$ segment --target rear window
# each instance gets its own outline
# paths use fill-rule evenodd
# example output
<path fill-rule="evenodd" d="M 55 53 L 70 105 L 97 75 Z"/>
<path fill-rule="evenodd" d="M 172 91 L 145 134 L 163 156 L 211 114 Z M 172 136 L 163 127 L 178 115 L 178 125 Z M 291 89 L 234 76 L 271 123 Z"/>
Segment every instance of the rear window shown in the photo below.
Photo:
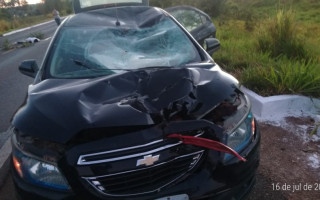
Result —
<path fill-rule="evenodd" d="M 148 67 L 177 67 L 182 66 L 188 63 L 200 62 L 201 58 L 195 46 L 184 32 L 168 17 L 166 17 L 158 23 L 152 26 L 143 28 L 128 28 L 120 26 L 108 27 L 63 27 L 60 31 L 52 50 L 53 53 L 49 62 L 50 76 L 60 78 L 72 78 L 91 77 L 119 73 L 125 70 L 131 70 Z"/>

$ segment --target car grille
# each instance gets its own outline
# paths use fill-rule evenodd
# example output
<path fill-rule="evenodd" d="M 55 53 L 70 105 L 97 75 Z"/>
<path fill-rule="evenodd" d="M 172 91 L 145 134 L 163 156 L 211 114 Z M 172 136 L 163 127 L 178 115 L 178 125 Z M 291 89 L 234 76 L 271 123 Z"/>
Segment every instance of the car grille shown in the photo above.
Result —
<path fill-rule="evenodd" d="M 204 152 L 203 148 L 183 144 L 175 139 L 159 139 L 148 142 L 117 149 L 110 149 L 103 151 L 93 153 L 83 154 L 78 157 L 77 164 L 77 169 L 80 176 L 84 181 L 83 183 L 92 187 L 98 192 L 107 196 L 121 197 L 152 193 L 159 191 L 170 185 L 175 184 L 187 177 L 191 170 L 196 168 Z M 186 131 L 182 134 L 191 135 L 198 137 L 204 134 L 205 130 L 197 130 L 193 131 Z"/>
<path fill-rule="evenodd" d="M 85 177 L 86 180 L 97 190 L 102 193 L 107 195 L 118 196 L 126 196 L 143 194 L 150 193 L 158 191 L 162 188 L 176 181 L 182 177 L 187 174 L 187 172 L 194 168 L 198 162 L 201 158 L 203 151 L 199 151 L 190 154 L 177 157 L 171 160 L 154 165 L 150 167 L 147 167 L 140 169 L 113 174 L 106 175 L 97 177 Z"/>

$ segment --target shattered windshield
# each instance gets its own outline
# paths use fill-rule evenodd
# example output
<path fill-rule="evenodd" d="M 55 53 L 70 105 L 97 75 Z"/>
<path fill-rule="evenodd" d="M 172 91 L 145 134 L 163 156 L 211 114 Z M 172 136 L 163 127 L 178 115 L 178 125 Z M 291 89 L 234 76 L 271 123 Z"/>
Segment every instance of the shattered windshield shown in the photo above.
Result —
<path fill-rule="evenodd" d="M 90 27 L 65 27 L 60 31 L 60 35 L 55 42 L 53 53 L 50 63 L 50 72 L 51 76 L 61 78 L 94 77 L 92 76 L 106 75 L 123 72 L 123 70 L 130 70 L 148 67 L 178 67 L 189 63 L 200 62 L 201 58 L 196 48 L 191 41 L 185 34 L 169 17 L 165 17 L 157 23 L 151 26 L 139 28 L 126 27 L 125 25 L 108 27 L 104 26 Z"/>

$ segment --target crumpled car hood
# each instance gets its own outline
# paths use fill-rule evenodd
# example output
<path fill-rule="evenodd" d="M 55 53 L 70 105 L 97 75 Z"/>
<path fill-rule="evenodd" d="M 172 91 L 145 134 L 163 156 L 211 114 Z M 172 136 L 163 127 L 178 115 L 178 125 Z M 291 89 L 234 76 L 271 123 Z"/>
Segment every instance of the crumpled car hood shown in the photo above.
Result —
<path fill-rule="evenodd" d="M 193 120 L 199 119 L 222 102 L 235 96 L 235 91 L 238 87 L 238 82 L 233 77 L 222 71 L 218 67 L 214 67 L 213 70 L 194 68 L 165 68 L 136 70 L 111 76 L 91 79 L 47 79 L 35 85 L 30 86 L 27 100 L 25 104 L 16 114 L 12 122 L 15 127 L 25 134 L 61 143 L 65 143 L 82 130 L 91 128 L 108 127 L 114 127 L 163 124 L 169 123 L 170 121 Z"/>

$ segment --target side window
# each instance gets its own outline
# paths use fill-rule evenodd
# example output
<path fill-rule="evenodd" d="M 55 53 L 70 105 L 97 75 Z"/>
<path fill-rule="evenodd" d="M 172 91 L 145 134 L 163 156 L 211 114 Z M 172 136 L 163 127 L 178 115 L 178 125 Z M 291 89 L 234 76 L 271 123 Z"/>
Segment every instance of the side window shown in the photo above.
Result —
<path fill-rule="evenodd" d="M 216 28 L 213 23 L 209 15 L 198 9 L 190 6 L 178 6 L 174 7 L 166 8 L 166 11 L 170 13 L 190 34 L 197 40 L 199 44 L 203 44 L 204 40 L 207 38 L 211 37 L 215 37 L 216 33 Z"/>
<path fill-rule="evenodd" d="M 210 22 L 209 23 L 212 21 L 208 21 L 208 20 L 204 15 L 200 14 L 199 14 L 201 18 L 203 24 Z"/>
<path fill-rule="evenodd" d="M 182 25 L 183 26 L 190 32 L 195 29 L 201 26 L 206 20 L 204 16 L 201 17 L 201 15 L 195 11 L 191 10 L 177 10 L 171 13 Z"/>

